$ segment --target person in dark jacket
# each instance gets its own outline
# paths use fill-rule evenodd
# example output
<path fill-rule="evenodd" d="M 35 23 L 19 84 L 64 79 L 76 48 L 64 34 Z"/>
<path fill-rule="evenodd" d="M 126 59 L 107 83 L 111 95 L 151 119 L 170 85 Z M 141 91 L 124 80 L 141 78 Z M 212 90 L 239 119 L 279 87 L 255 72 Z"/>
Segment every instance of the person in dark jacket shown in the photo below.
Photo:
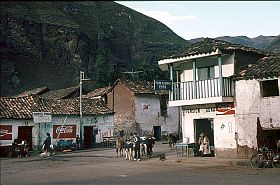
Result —
<path fill-rule="evenodd" d="M 124 135 L 124 130 L 121 130 L 120 133 L 120 137 L 122 137 L 123 139 Z"/>
<path fill-rule="evenodd" d="M 47 137 L 45 140 L 43 144 L 44 144 L 44 150 L 45 152 L 49 152 L 52 153 L 50 146 L 51 144 L 51 138 L 49 133 L 46 133 Z"/>
<path fill-rule="evenodd" d="M 140 161 L 141 160 L 140 157 L 140 148 L 141 140 L 139 136 L 138 137 L 137 133 L 134 133 L 133 141 L 134 147 L 134 152 L 135 150 L 134 154 L 134 158 L 135 162 L 136 160 Z"/>
<path fill-rule="evenodd" d="M 12 152 L 11 150 L 12 154 L 11 152 L 12 156 L 11 154 L 12 158 L 14 156 L 18 158 L 20 157 L 20 151 L 18 145 L 18 139 L 14 139 L 14 142 L 12 144 L 12 149 L 11 147 Z"/>
<path fill-rule="evenodd" d="M 152 152 L 152 149 L 155 143 L 154 139 L 152 137 L 148 137 L 145 141 L 146 141 L 147 151 L 147 157 L 150 158 L 151 158 L 152 154 L 153 150 Z"/>

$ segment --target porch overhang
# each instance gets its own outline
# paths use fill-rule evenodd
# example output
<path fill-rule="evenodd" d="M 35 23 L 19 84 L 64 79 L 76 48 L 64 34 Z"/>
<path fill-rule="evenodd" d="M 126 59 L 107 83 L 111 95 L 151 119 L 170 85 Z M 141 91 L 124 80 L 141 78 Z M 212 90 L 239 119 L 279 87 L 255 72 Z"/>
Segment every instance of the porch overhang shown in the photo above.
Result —
<path fill-rule="evenodd" d="M 158 62 L 159 68 L 163 71 L 168 71 L 168 65 L 173 63 L 177 63 L 184 62 L 184 61 L 196 59 L 201 58 L 220 55 L 223 53 L 217 48 L 215 51 L 208 53 L 202 53 L 200 54 L 187 56 L 178 58 L 174 58 L 159 60 Z"/>

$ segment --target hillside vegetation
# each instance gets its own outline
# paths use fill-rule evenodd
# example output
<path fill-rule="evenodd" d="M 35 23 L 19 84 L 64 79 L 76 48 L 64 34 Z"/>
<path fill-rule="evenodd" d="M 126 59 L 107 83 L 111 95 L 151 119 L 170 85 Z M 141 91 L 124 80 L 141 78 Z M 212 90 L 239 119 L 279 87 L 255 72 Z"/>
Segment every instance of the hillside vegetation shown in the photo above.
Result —
<path fill-rule="evenodd" d="M 126 71 L 137 70 L 146 70 L 148 75 L 141 75 L 148 80 L 159 78 L 164 78 L 164 74 L 158 69 L 157 60 L 165 56 L 181 51 L 191 44 L 177 35 L 165 25 L 153 19 L 128 8 L 111 1 L 100 1 L 78 2 L 70 1 L 36 2 L 12 1 L 10 2 L 1 2 L 1 34 L 0 38 L 1 54 L 1 96 L 15 95 L 25 90 L 45 86 L 51 89 L 58 89 L 78 85 L 78 80 L 80 70 L 84 71 L 87 77 L 91 78 L 91 83 L 87 84 L 87 88 L 91 89 L 111 84 Z"/>
<path fill-rule="evenodd" d="M 226 41 L 235 44 L 239 44 L 251 47 L 253 47 L 264 50 L 276 52 L 279 52 L 280 48 L 279 44 L 276 43 L 279 43 L 279 36 L 262 36 L 262 35 L 254 38 L 250 38 L 246 36 L 226 36 L 216 37 L 215 39 Z M 204 38 L 200 37 L 202 38 L 197 38 L 189 40 L 191 43 L 195 43 L 203 40 Z"/>

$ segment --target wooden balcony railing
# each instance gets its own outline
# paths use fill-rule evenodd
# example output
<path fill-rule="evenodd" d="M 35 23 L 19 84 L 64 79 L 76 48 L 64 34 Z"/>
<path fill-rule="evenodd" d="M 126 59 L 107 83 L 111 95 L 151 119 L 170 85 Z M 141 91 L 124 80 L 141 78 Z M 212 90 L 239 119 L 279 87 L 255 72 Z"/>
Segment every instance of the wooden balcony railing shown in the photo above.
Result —
<path fill-rule="evenodd" d="M 198 81 L 192 82 L 194 81 L 181 82 L 177 82 L 173 83 L 172 92 L 171 91 L 170 101 L 183 100 L 188 100 L 205 98 L 216 97 L 232 97 L 233 95 L 233 91 L 232 80 L 229 78 L 223 77 L 221 81 L 220 82 L 220 78 L 216 78 L 212 79 Z"/>

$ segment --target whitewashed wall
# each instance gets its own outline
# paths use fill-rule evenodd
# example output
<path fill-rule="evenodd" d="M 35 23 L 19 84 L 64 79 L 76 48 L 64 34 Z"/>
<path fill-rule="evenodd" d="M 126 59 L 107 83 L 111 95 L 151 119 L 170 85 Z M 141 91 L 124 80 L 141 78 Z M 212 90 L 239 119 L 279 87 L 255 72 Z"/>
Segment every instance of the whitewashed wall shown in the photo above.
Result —
<path fill-rule="evenodd" d="M 236 124 L 238 135 L 238 144 L 242 146 L 246 146 L 250 148 L 257 148 L 257 141 L 256 137 L 257 133 L 257 117 L 261 118 L 260 119 L 261 126 L 267 128 L 271 127 L 271 126 L 280 128 L 280 96 L 266 97 L 261 97 L 260 85 L 259 81 L 255 80 L 241 80 L 236 82 Z M 278 77 L 278 84 L 280 80 Z M 280 87 L 280 84 L 277 86 Z"/>
<path fill-rule="evenodd" d="M 18 127 L 21 126 L 26 126 L 27 123 L 27 126 L 34 126 L 34 124 L 33 120 L 17 119 L 1 119 L 1 125 L 12 125 L 12 139 L 10 140 L 0 140 L 1 144 L 12 144 L 14 140 L 18 138 Z M 34 136 L 36 132 L 34 131 L 36 130 L 32 129 L 32 136 Z"/>
<path fill-rule="evenodd" d="M 83 126 L 93 126 L 94 129 L 98 129 L 98 133 L 96 136 L 96 143 L 99 143 L 103 141 L 103 136 L 112 136 L 113 134 L 114 127 L 113 114 L 111 115 L 100 115 L 94 116 L 84 115 L 83 118 Z M 66 120 L 65 121 L 65 116 L 57 116 L 52 119 L 52 124 L 55 125 L 61 125 L 64 123 L 64 119 L 66 125 L 76 125 L 77 127 L 76 134 L 80 135 L 80 120 L 79 116 L 68 116 Z M 50 135 L 53 135 L 52 131 L 52 127 L 51 126 L 51 131 L 48 131 L 52 134 Z M 73 141 L 76 142 L 76 138 L 73 138 Z M 53 138 L 53 141 L 56 142 L 56 140 L 57 139 Z"/>
<path fill-rule="evenodd" d="M 179 131 L 178 130 L 178 108 L 176 107 L 167 107 L 168 112 L 168 116 L 164 117 L 160 115 L 160 101 L 158 96 L 152 96 L 146 95 L 148 96 L 137 96 L 135 102 L 135 111 L 136 109 L 135 116 L 136 122 L 140 123 L 142 131 L 146 131 L 152 133 L 153 131 L 153 126 L 161 126 L 161 130 L 162 134 Z M 146 105 L 144 104 L 148 105 L 148 109 L 143 109 L 143 105 Z"/>
<path fill-rule="evenodd" d="M 1 140 L 1 144 L 12 144 L 13 140 L 18 138 L 18 126 L 26 126 L 26 123 L 28 123 L 27 126 L 33 126 L 32 131 L 32 146 L 42 145 L 44 140 L 47 138 L 46 133 L 50 133 L 52 140 L 52 144 L 56 144 L 59 139 L 53 138 L 53 125 L 76 125 L 77 129 L 76 130 L 76 134 L 80 135 L 80 120 L 79 116 L 52 116 L 52 123 L 33 123 L 33 119 L 27 120 L 22 119 L 18 120 L 14 119 L 1 119 L 1 125 L 12 125 L 12 140 Z M 98 129 L 98 134 L 96 137 L 96 142 L 99 143 L 103 141 L 103 136 L 112 136 L 114 128 L 113 114 L 108 115 L 92 116 L 83 116 L 83 126 L 92 126 Z M 76 138 L 68 138 L 73 140 L 73 142 L 76 142 Z"/>
<path fill-rule="evenodd" d="M 108 137 L 113 136 L 114 129 L 115 127 L 113 114 L 109 115 L 103 115 L 97 116 L 94 118 L 95 122 L 96 122 L 94 126 L 98 129 L 98 134 L 96 136 L 96 143 L 100 143 L 103 142 L 103 137 Z M 88 122 L 83 125 L 86 126 L 86 124 L 91 124 L 89 120 L 90 120 L 90 118 L 86 118 Z"/>
<path fill-rule="evenodd" d="M 228 77 L 234 74 L 234 56 L 236 55 L 232 54 L 234 55 L 227 55 L 222 57 L 222 73 L 223 77 Z M 202 58 L 197 60 L 197 66 L 195 67 L 199 68 L 207 66 L 214 66 L 215 78 L 219 77 L 219 73 L 218 58 L 216 57 L 212 58 Z M 180 69 L 183 70 L 183 71 L 180 77 L 181 78 L 181 82 L 189 81 L 193 81 L 193 74 L 192 63 L 190 60 L 188 63 L 182 64 Z M 198 75 L 196 78 L 198 79 Z"/>
<path fill-rule="evenodd" d="M 201 112 L 197 113 L 188 113 L 187 109 L 183 110 L 182 125 L 183 138 L 183 142 L 187 142 L 188 138 L 190 143 L 195 143 L 195 135 L 194 120 L 197 119 L 209 119 L 207 118 L 213 119 L 214 129 L 214 145 L 216 149 L 223 150 L 231 149 L 236 148 L 235 131 L 236 130 L 235 125 L 235 116 L 233 115 L 216 115 L 216 111 L 210 112 L 205 111 L 207 110 L 211 107 L 203 106 L 197 107 L 193 107 L 189 106 L 188 109 L 192 108 L 192 109 L 196 108 L 195 109 L 199 108 Z M 214 105 L 213 108 L 215 107 Z"/>

